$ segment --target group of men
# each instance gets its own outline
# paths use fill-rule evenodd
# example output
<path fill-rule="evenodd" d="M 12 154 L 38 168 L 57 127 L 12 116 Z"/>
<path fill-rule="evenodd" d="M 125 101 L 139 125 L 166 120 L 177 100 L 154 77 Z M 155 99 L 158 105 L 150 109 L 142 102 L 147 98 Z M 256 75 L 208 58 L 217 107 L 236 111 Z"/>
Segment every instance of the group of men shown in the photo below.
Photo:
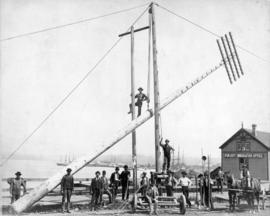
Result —
<path fill-rule="evenodd" d="M 107 194 L 109 198 L 109 203 L 112 203 L 116 198 L 119 186 L 122 186 L 122 200 L 128 200 L 129 196 L 129 188 L 128 190 L 130 179 L 130 172 L 125 164 L 124 169 L 120 174 L 119 167 L 116 167 L 114 172 L 111 174 L 110 181 L 107 177 L 104 169 L 101 176 L 100 170 L 95 172 L 95 177 L 92 179 L 90 187 L 91 200 L 90 203 L 90 210 L 97 210 L 98 207 L 104 205 L 103 194 Z M 61 182 L 62 204 L 62 211 L 65 212 L 65 203 L 67 200 L 67 205 L 66 209 L 67 213 L 70 213 L 70 200 L 74 187 L 74 182 L 73 177 L 71 174 L 72 169 L 68 168 L 67 170 L 67 174 L 63 176 Z M 109 189 L 109 185 L 110 187 L 112 189 Z"/>
<path fill-rule="evenodd" d="M 198 182 L 200 190 L 200 197 L 201 197 L 200 201 L 199 206 L 204 206 L 208 209 L 212 209 L 214 208 L 213 204 L 212 195 L 212 188 L 214 183 L 210 176 L 208 171 L 206 171 L 202 174 L 199 174 L 198 177 Z"/>
<path fill-rule="evenodd" d="M 186 171 L 182 171 L 182 177 L 178 180 L 174 177 L 174 173 L 170 171 L 166 173 L 169 174 L 165 180 L 165 185 L 167 196 L 173 196 L 173 190 L 175 186 L 180 185 L 182 188 L 183 195 L 185 196 L 188 206 L 191 207 L 191 203 L 189 199 L 189 189 L 192 183 L 190 179 L 187 176 L 187 175 Z M 157 214 L 156 209 L 157 211 L 157 201 L 156 197 L 158 196 L 159 192 L 156 186 L 155 185 L 155 181 L 153 181 L 150 177 L 150 181 L 147 177 L 147 176 L 146 172 L 143 172 L 141 177 L 140 186 L 140 191 L 142 196 L 149 203 L 150 211 L 151 214 L 152 210 L 152 203 L 154 203 L 154 213 Z M 151 192 L 151 196 L 149 195 L 149 191 Z"/>

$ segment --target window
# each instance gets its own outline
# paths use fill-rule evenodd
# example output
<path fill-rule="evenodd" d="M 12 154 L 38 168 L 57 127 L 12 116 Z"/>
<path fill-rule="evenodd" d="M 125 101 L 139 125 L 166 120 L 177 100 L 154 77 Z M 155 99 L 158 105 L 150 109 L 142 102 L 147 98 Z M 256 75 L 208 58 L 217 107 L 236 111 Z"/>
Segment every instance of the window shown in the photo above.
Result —
<path fill-rule="evenodd" d="M 250 143 L 248 142 L 238 142 L 237 145 L 237 151 L 242 152 L 246 152 L 250 151 Z"/>

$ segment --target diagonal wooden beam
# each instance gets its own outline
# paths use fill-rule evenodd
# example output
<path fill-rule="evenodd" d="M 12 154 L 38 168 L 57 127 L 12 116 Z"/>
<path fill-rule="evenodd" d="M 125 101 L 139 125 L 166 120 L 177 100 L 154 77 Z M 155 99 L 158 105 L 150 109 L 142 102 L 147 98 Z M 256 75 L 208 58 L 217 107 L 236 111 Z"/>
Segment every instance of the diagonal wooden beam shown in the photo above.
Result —
<path fill-rule="evenodd" d="M 139 127 L 153 117 L 154 113 L 153 109 L 149 109 L 140 116 L 132 121 L 107 140 L 99 145 L 101 149 L 96 153 L 93 152 L 85 156 L 78 158 L 66 167 L 62 169 L 57 173 L 45 181 L 28 193 L 12 204 L 12 208 L 16 213 L 20 213 L 32 206 L 35 203 L 41 199 L 60 184 L 62 178 L 66 173 L 67 168 L 72 168 L 72 176 L 78 172 L 88 164 L 92 162 L 96 159 L 101 155 L 110 149 L 137 128 Z M 210 71 L 202 75 L 198 78 L 193 81 L 183 88 L 179 89 L 161 101 L 159 111 L 160 111 L 185 93 L 203 80 L 218 69 L 224 65 L 223 61 L 220 64 Z M 101 148 L 105 145 L 106 147 Z"/>

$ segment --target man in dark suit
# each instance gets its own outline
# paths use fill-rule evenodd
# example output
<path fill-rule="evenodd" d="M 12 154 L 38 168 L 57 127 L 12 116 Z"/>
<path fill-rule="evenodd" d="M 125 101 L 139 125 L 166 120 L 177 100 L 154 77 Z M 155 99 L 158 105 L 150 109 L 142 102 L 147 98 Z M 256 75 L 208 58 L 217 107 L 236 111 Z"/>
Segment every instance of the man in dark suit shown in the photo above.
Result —
<path fill-rule="evenodd" d="M 136 103 L 135 101 L 135 106 L 139 107 L 138 108 L 138 112 L 137 116 L 138 118 L 141 114 L 142 105 L 144 101 L 147 101 L 149 104 L 149 98 L 142 92 L 143 90 L 144 89 L 140 87 L 138 90 L 140 92 L 135 95 L 135 99 L 137 99 Z M 129 110 L 128 114 L 132 113 L 132 106 L 130 103 L 129 108 L 130 106 L 130 112 Z"/>
<path fill-rule="evenodd" d="M 123 170 L 120 176 L 121 183 L 122 187 L 122 200 L 123 200 L 127 199 L 128 201 L 129 195 L 129 183 L 130 173 L 128 169 L 128 167 L 126 164 L 124 167 L 124 172 Z"/>
<path fill-rule="evenodd" d="M 61 179 L 61 184 L 62 202 L 62 210 L 64 213 L 65 209 L 65 201 L 67 198 L 67 213 L 70 213 L 70 201 L 73 189 L 74 189 L 74 182 L 72 174 L 71 176 L 71 171 L 73 171 L 69 168 L 65 171 L 67 171 L 67 174 L 63 176 L 62 181 Z"/>
<path fill-rule="evenodd" d="M 165 140 L 165 144 L 162 144 L 162 142 L 163 138 L 161 138 L 160 142 L 160 146 L 162 147 L 164 154 L 164 159 L 163 168 L 162 168 L 164 173 L 166 171 L 168 172 L 170 169 L 171 155 L 171 151 L 174 151 L 174 147 L 173 149 L 169 144 L 169 140 L 167 139 Z"/>
<path fill-rule="evenodd" d="M 120 178 L 119 167 L 116 167 L 115 170 L 116 171 L 112 173 L 110 178 L 110 182 L 112 189 L 112 195 L 113 201 L 116 199 L 117 193 L 118 188 L 120 184 Z"/>
<path fill-rule="evenodd" d="M 98 171 L 96 171 L 95 176 L 96 174 L 95 178 L 92 179 L 90 188 L 90 192 L 92 196 L 90 206 L 90 210 L 92 211 L 94 206 L 94 210 L 96 210 L 100 200 L 101 191 L 102 187 L 102 182 L 99 176 L 100 176 L 100 172 Z"/>

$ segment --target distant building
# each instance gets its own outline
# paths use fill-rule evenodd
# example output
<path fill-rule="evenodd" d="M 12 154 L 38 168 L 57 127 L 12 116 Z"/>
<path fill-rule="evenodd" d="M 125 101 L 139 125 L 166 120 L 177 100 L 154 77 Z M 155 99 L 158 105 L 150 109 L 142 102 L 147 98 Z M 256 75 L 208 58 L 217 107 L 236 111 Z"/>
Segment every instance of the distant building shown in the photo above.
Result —
<path fill-rule="evenodd" d="M 223 171 L 231 171 L 237 179 L 239 177 L 241 168 L 245 163 L 250 171 L 251 176 L 258 178 L 262 180 L 270 180 L 270 133 L 268 132 L 257 131 L 254 123 L 251 130 L 243 128 L 239 130 L 230 138 L 222 145 L 219 147 L 221 150 L 221 164 Z"/>

